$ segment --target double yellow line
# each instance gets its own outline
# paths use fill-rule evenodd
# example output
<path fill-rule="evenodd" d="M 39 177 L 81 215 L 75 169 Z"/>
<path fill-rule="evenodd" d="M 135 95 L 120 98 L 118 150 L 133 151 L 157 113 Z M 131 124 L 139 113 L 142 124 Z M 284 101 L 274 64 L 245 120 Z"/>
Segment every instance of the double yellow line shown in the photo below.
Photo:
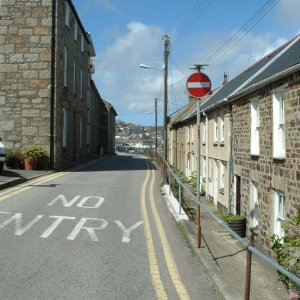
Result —
<path fill-rule="evenodd" d="M 29 181 L 25 183 L 12 188 L 6 189 L 2 192 L 0 192 L 0 201 L 2 201 L 10 197 L 25 191 L 29 189 L 34 185 L 36 185 L 44 183 L 55 178 L 60 177 L 69 173 L 70 172 L 60 172 L 58 173 L 54 173 L 37 178 Z"/>
<path fill-rule="evenodd" d="M 149 190 L 150 207 L 153 215 L 156 228 L 159 236 L 163 251 L 168 270 L 179 299 L 186 300 L 190 299 L 190 298 L 182 281 L 172 254 L 171 249 L 169 244 L 162 224 L 159 216 L 157 210 L 154 199 L 154 194 L 155 170 L 149 170 L 149 163 L 148 165 L 147 174 L 142 186 L 141 193 L 140 201 L 142 216 L 144 223 L 144 229 L 147 247 L 148 257 L 152 282 L 158 299 L 168 299 L 160 274 L 159 268 L 154 245 L 147 209 L 146 204 L 146 188 L 151 174 L 151 180 Z"/>

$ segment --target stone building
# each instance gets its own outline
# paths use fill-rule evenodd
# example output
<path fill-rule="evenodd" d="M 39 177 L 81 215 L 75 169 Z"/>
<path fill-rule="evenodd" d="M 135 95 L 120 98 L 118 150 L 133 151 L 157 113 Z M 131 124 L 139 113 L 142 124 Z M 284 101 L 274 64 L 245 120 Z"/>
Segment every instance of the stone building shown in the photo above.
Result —
<path fill-rule="evenodd" d="M 220 210 L 235 214 L 244 214 L 247 219 L 247 233 L 250 234 L 250 229 L 257 227 L 259 234 L 255 242 L 262 249 L 270 252 L 269 238 L 272 234 L 283 235 L 282 221 L 296 215 L 300 202 L 299 198 L 300 188 L 300 91 L 300 35 L 296 37 L 264 57 L 215 91 L 201 106 L 200 139 L 201 143 L 200 160 L 200 173 L 207 198 L 211 200 Z M 183 150 L 189 138 L 187 137 L 188 129 L 196 125 L 196 110 L 187 117 L 184 112 L 190 108 L 189 104 L 171 118 L 171 127 L 169 146 L 176 155 L 171 153 L 171 164 L 180 170 L 188 176 L 189 172 L 184 172 L 187 153 Z M 182 151 L 173 151 L 177 147 Z M 196 171 L 193 166 L 192 172 Z"/>
<path fill-rule="evenodd" d="M 297 36 L 260 60 L 268 60 L 268 64 L 257 72 L 255 77 L 251 78 L 236 94 L 229 97 L 232 107 L 233 122 L 232 126 L 234 170 L 233 193 L 235 203 L 239 203 L 242 212 L 246 213 L 248 228 L 257 227 L 259 232 L 257 241 L 264 250 L 270 250 L 269 238 L 273 233 L 280 237 L 284 235 L 282 223 L 286 218 L 290 218 L 297 215 L 297 209 L 300 205 L 299 195 L 300 191 L 300 55 L 300 36 Z"/>
<path fill-rule="evenodd" d="M 2 0 L 0 11 L 0 61 L 1 65 L 0 74 L 0 134 L 8 149 L 21 150 L 25 145 L 38 144 L 44 146 L 49 153 L 52 166 L 57 167 L 72 161 L 83 160 L 91 153 L 98 150 L 98 139 L 94 137 L 98 132 L 98 120 L 93 107 L 101 105 L 92 101 L 100 101 L 92 91 L 91 80 L 93 69 L 92 58 L 95 54 L 91 37 L 84 28 L 73 5 L 71 0 L 38 0 L 32 1 Z"/>

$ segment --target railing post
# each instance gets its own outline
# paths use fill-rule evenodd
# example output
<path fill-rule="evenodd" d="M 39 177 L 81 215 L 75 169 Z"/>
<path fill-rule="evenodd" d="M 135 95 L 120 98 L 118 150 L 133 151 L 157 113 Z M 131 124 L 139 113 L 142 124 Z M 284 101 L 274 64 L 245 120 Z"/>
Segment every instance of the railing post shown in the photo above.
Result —
<path fill-rule="evenodd" d="M 181 187 L 181 186 L 178 182 L 179 188 L 179 215 L 181 215 L 181 210 L 182 202 Z"/>
<path fill-rule="evenodd" d="M 200 213 L 200 206 L 201 205 L 197 204 L 197 248 L 200 248 L 201 246 L 201 228 Z"/>
<path fill-rule="evenodd" d="M 252 253 L 247 247 L 247 252 L 246 269 L 246 274 L 245 291 L 245 300 L 250 300 L 250 295 L 251 277 L 252 257 Z M 253 246 L 254 246 L 254 238 L 255 234 L 251 229 L 251 236 L 250 245 Z"/>

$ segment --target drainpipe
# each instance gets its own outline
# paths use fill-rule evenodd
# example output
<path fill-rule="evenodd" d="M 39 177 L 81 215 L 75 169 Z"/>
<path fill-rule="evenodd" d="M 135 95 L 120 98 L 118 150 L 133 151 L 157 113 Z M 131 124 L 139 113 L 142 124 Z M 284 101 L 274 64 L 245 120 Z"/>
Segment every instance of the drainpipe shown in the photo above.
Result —
<path fill-rule="evenodd" d="M 235 213 L 234 210 L 235 210 L 234 205 L 234 168 L 233 170 L 234 166 L 233 161 L 234 161 L 233 152 L 233 135 L 232 131 L 233 127 L 232 106 L 232 105 L 230 105 L 229 120 L 229 173 L 228 171 L 229 177 L 229 189 L 228 194 L 229 204 L 228 202 L 229 213 Z"/>
<path fill-rule="evenodd" d="M 55 71 L 56 65 L 55 67 L 56 61 L 56 13 L 56 0 L 54 0 L 52 5 L 52 26 L 51 47 L 51 85 L 50 106 L 50 151 L 49 155 L 50 157 L 50 169 L 54 168 L 54 145 L 55 143 L 54 138 L 54 134 L 55 112 Z"/>
<path fill-rule="evenodd" d="M 204 110 L 203 113 L 204 117 L 205 115 L 205 125 L 206 123 L 205 130 L 205 136 L 206 140 L 205 147 L 206 165 L 206 198 L 208 198 L 209 181 L 208 178 L 209 171 L 208 166 L 209 166 L 208 161 L 208 119 L 207 115 Z"/>

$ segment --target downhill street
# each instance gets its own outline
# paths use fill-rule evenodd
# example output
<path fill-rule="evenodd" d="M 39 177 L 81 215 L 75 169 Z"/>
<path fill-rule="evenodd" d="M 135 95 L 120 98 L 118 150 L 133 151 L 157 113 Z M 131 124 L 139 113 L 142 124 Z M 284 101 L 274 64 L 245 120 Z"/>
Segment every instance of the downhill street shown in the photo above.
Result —
<path fill-rule="evenodd" d="M 170 299 L 222 299 L 200 265 L 178 229 L 168 210 L 160 189 L 160 171 L 155 169 L 151 162 L 144 157 L 132 155 L 117 155 L 100 160 L 96 160 L 68 171 L 55 173 L 33 180 L 21 185 L 0 192 L 0 287 L 1 299 Z"/>

